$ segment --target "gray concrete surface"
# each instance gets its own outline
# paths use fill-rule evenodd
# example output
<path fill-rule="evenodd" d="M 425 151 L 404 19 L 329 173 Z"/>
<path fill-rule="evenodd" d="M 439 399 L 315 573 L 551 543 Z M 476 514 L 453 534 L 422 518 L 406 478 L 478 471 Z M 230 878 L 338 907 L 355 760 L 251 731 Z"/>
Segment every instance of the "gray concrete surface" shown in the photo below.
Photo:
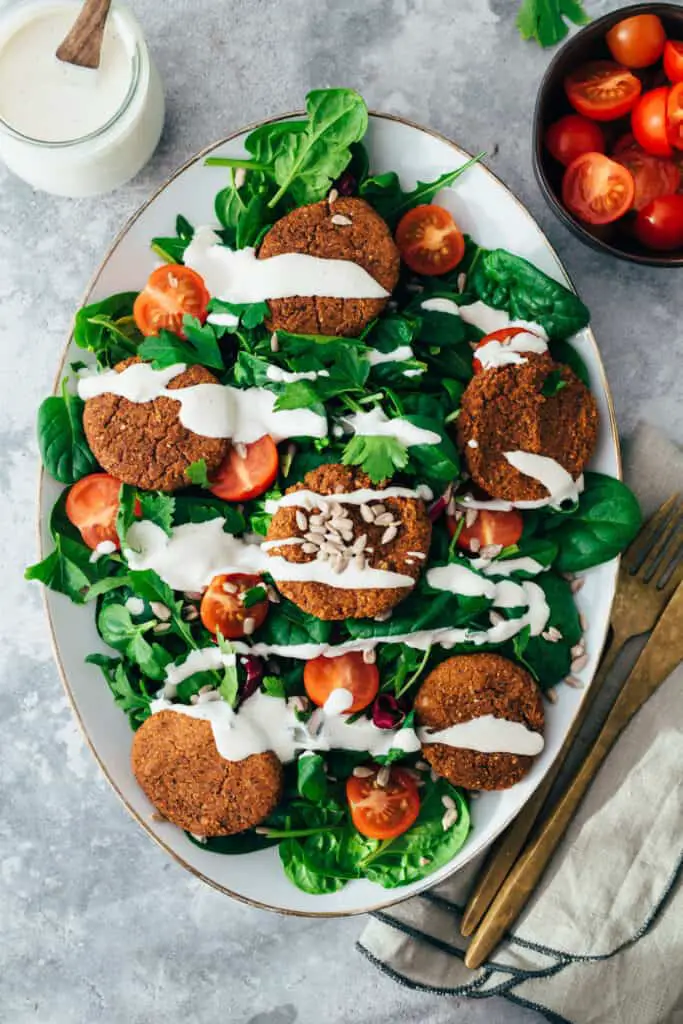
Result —
<path fill-rule="evenodd" d="M 353 84 L 376 109 L 394 111 L 443 131 L 471 150 L 495 153 L 489 163 L 539 218 L 588 304 L 613 388 L 621 431 L 627 434 L 642 415 L 683 441 L 681 390 L 680 274 L 610 262 L 585 248 L 559 225 L 547 209 L 531 174 L 530 119 L 535 90 L 551 54 L 519 40 L 514 24 L 516 0 L 165 0 L 133 0 L 166 84 L 168 119 L 160 149 L 135 182 L 106 199 L 71 201 L 37 194 L 0 168 L 0 334 L 2 349 L 0 572 L 2 686 L 0 692 L 0 1020 L 18 1024 L 147 1024 L 158 1020 L 207 1024 L 340 1024 L 344 1021 L 497 1024 L 541 1019 L 499 1000 L 474 1003 L 409 992 L 382 976 L 353 949 L 362 921 L 324 922 L 282 918 L 235 904 L 186 875 L 142 834 L 101 778 L 70 714 L 51 655 L 39 591 L 24 584 L 21 567 L 35 558 L 35 497 L 37 458 L 33 427 L 36 406 L 49 391 L 74 309 L 114 232 L 171 171 L 201 146 L 259 117 L 298 107 L 310 87 Z M 587 0 L 594 16 L 619 5 L 611 0 Z"/>

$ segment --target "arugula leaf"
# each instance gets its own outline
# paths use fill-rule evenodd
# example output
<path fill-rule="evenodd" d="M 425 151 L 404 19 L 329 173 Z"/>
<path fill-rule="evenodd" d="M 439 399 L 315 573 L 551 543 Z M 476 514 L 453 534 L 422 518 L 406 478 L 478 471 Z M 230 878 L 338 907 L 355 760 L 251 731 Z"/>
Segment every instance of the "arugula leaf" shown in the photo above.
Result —
<path fill-rule="evenodd" d="M 175 508 L 175 498 L 162 492 L 140 492 L 138 496 L 141 510 L 141 518 L 152 522 L 163 530 L 167 535 L 171 537 Z"/>
<path fill-rule="evenodd" d="M 86 662 L 97 666 L 101 670 L 113 696 L 115 704 L 128 716 L 132 728 L 137 729 L 150 714 L 150 704 L 152 697 L 147 693 L 143 680 L 137 680 L 123 660 L 110 657 L 97 653 L 86 656 Z"/>
<path fill-rule="evenodd" d="M 133 306 L 138 292 L 126 292 L 115 294 L 101 301 L 89 304 L 81 308 L 76 314 L 74 322 L 73 338 L 76 345 L 95 354 L 100 365 L 110 367 L 123 360 L 137 354 L 138 343 L 143 339 L 133 319 Z"/>
<path fill-rule="evenodd" d="M 66 377 L 62 383 L 62 396 L 50 396 L 43 401 L 39 408 L 37 420 L 38 443 L 43 464 L 48 473 L 61 483 L 72 484 L 97 469 L 98 464 L 87 443 L 82 425 L 84 402 L 75 394 L 69 393 Z"/>
<path fill-rule="evenodd" d="M 265 586 L 261 584 L 253 586 L 244 592 L 242 600 L 242 604 L 244 608 L 249 608 L 266 600 L 267 596 L 267 592 Z"/>
<path fill-rule="evenodd" d="M 185 476 L 190 483 L 205 489 L 210 489 L 211 484 L 208 478 L 206 461 L 202 458 L 190 464 L 185 471 Z"/>
<path fill-rule="evenodd" d="M 589 24 L 590 18 L 580 0 L 523 0 L 517 18 L 517 25 L 522 38 L 526 40 L 535 39 L 542 47 L 552 47 L 565 38 L 569 30 L 565 18 L 577 25 Z"/>
<path fill-rule="evenodd" d="M 163 369 L 178 363 L 200 365 L 216 370 L 223 371 L 225 366 L 218 342 L 217 331 L 223 332 L 222 328 L 215 328 L 206 322 L 203 326 L 197 318 L 185 314 L 183 321 L 184 339 L 162 328 L 158 334 L 146 338 L 139 347 L 138 351 L 141 358 L 152 362 L 154 369 Z"/>
<path fill-rule="evenodd" d="M 486 154 L 482 152 L 469 160 L 462 166 L 452 171 L 444 173 L 432 182 L 417 182 L 415 189 L 406 193 L 402 188 L 398 176 L 394 171 L 367 178 L 360 187 L 360 195 L 367 200 L 386 221 L 392 229 L 404 213 L 416 206 L 429 203 L 439 191 L 451 185 L 472 166 L 480 161 Z"/>
<path fill-rule="evenodd" d="M 343 465 L 356 465 L 361 467 L 363 471 L 367 473 L 374 484 L 394 475 L 397 471 L 405 468 L 409 460 L 408 451 L 404 445 L 394 438 L 383 436 L 355 435 L 347 444 L 343 451 L 342 460 Z"/>

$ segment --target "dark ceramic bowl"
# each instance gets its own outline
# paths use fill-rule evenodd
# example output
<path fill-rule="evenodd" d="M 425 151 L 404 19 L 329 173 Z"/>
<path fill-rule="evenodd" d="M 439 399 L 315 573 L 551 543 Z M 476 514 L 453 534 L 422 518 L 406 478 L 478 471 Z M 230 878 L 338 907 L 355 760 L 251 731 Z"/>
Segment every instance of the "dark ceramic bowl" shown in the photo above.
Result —
<path fill-rule="evenodd" d="M 621 8 L 594 21 L 570 38 L 553 59 L 546 72 L 541 84 L 534 113 L 533 158 L 534 171 L 543 194 L 557 217 L 581 240 L 600 252 L 637 263 L 662 267 L 683 267 L 683 249 L 666 252 L 658 252 L 644 248 L 629 232 L 627 223 L 618 222 L 594 228 L 579 221 L 563 206 L 561 199 L 561 185 L 564 168 L 550 154 L 543 143 L 547 127 L 563 115 L 575 112 L 567 100 L 563 85 L 566 75 L 581 64 L 598 59 L 613 60 L 605 41 L 606 34 L 613 25 L 625 18 L 644 13 L 657 14 L 662 21 L 668 37 L 683 41 L 683 5 L 671 3 L 643 3 Z M 600 123 L 607 137 L 608 150 L 620 135 L 630 131 L 630 117 Z M 654 67 L 632 72 L 642 78 L 644 89 L 666 83 L 660 60 Z"/>

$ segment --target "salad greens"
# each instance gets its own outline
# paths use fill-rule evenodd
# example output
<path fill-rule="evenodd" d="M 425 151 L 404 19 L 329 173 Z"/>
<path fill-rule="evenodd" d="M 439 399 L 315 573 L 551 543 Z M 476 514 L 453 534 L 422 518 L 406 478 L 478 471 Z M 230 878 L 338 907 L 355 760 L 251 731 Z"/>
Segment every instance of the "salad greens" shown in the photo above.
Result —
<path fill-rule="evenodd" d="M 62 484 L 72 484 L 97 468 L 97 462 L 86 441 L 82 424 L 84 403 L 78 396 L 69 390 L 67 378 L 62 383 L 61 396 L 51 396 L 44 400 L 39 408 L 37 424 L 38 443 L 43 464 L 50 475 Z"/>
<path fill-rule="evenodd" d="M 552 47 L 565 38 L 569 30 L 567 20 L 579 26 L 589 23 L 590 19 L 581 0 L 523 0 L 517 16 L 517 25 L 523 39 L 535 39 L 542 47 Z"/>

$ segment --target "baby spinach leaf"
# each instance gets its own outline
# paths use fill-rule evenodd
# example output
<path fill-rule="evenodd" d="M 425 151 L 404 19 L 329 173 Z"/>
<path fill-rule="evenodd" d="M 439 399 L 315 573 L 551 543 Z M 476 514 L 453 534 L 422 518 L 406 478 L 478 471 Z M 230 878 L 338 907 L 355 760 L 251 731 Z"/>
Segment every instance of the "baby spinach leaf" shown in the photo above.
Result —
<path fill-rule="evenodd" d="M 590 388 L 590 379 L 587 367 L 583 359 L 579 353 L 569 342 L 560 340 L 555 340 L 550 343 L 550 353 L 554 361 L 567 365 L 586 386 Z"/>
<path fill-rule="evenodd" d="M 338 876 L 322 874 L 316 871 L 314 867 L 306 863 L 302 844 L 295 839 L 284 839 L 279 846 L 279 855 L 285 874 L 293 884 L 303 891 L 312 894 L 325 894 L 337 892 L 345 886 L 347 880 Z M 326 839 L 325 843 L 330 843 L 334 848 L 335 843 L 334 839 Z"/>
<path fill-rule="evenodd" d="M 536 577 L 535 582 L 544 592 L 550 611 L 550 615 L 544 632 L 552 627 L 560 631 L 561 639 L 554 642 L 549 641 L 540 636 L 529 636 L 521 649 L 518 642 L 515 652 L 535 677 L 542 688 L 547 689 L 564 679 L 570 673 L 571 659 L 571 648 L 581 640 L 582 632 L 579 616 L 569 584 L 553 572 L 547 572 Z"/>
<path fill-rule="evenodd" d="M 87 443 L 82 425 L 84 403 L 77 395 L 69 392 L 66 379 L 62 383 L 62 396 L 50 396 L 43 401 L 39 408 L 37 421 L 38 443 L 43 464 L 48 473 L 61 483 L 72 484 L 97 469 L 98 464 Z"/>
<path fill-rule="evenodd" d="M 427 482 L 449 482 L 457 478 L 459 471 L 459 458 L 457 450 L 442 426 L 442 421 L 433 419 L 427 416 L 417 415 L 408 415 L 404 418 L 416 426 L 436 433 L 441 438 L 438 444 L 424 444 L 411 446 L 409 450 L 410 464 L 415 467 L 416 474 L 423 480 Z"/>
<path fill-rule="evenodd" d="M 179 214 L 176 220 L 176 236 L 168 237 L 156 237 L 152 239 L 151 248 L 161 259 L 168 263 L 183 264 L 185 251 L 194 234 L 194 228 L 185 217 Z"/>
<path fill-rule="evenodd" d="M 265 643 L 289 646 L 308 643 L 326 643 L 329 639 L 332 627 L 330 622 L 321 620 L 300 610 L 297 606 L 286 600 L 282 600 L 280 604 L 271 605 L 268 616 L 263 625 L 258 629 L 258 640 Z"/>
<path fill-rule="evenodd" d="M 190 522 L 197 523 L 220 517 L 225 518 L 226 522 L 224 528 L 225 532 L 233 534 L 241 533 L 245 527 L 245 519 L 236 507 L 207 494 L 206 496 L 179 495 L 175 497 L 175 504 L 173 516 L 173 525 L 182 525 Z"/>
<path fill-rule="evenodd" d="M 561 371 L 557 370 L 553 370 L 546 376 L 541 389 L 541 394 L 545 397 L 552 397 L 567 386 L 567 382 L 562 378 Z"/>
<path fill-rule="evenodd" d="M 569 30 L 565 18 L 577 25 L 589 24 L 590 17 L 586 11 L 581 0 L 522 0 L 517 19 L 517 24 L 521 37 L 526 40 L 535 39 L 542 47 L 552 47 L 565 38 Z"/>
<path fill-rule="evenodd" d="M 138 293 L 134 292 L 126 292 L 116 294 L 98 302 L 89 304 L 83 307 L 76 313 L 73 334 L 74 342 L 80 347 L 93 352 L 101 365 L 110 367 L 123 360 L 137 354 L 138 343 L 143 339 L 133 319 L 133 305 Z"/>
<path fill-rule="evenodd" d="M 276 675 L 265 675 L 262 680 L 261 685 L 263 692 L 272 697 L 282 699 L 287 698 L 287 691 L 284 683 L 281 677 Z"/>
<path fill-rule="evenodd" d="M 199 839 L 188 832 L 185 833 L 189 841 L 201 849 L 211 853 L 234 855 L 241 855 L 250 853 L 276 845 L 280 841 L 276 839 L 270 839 L 257 833 L 253 829 L 233 835 L 208 837 Z"/>
<path fill-rule="evenodd" d="M 267 302 L 246 303 L 242 304 L 232 303 L 214 298 L 209 301 L 209 312 L 230 313 L 238 317 L 242 326 L 249 329 L 259 326 L 271 314 Z M 232 329 L 228 328 L 224 330 L 230 331 Z"/>
<path fill-rule="evenodd" d="M 393 171 L 367 178 L 361 185 L 360 195 L 368 201 L 387 222 L 391 228 L 395 227 L 404 213 L 416 206 L 429 203 L 440 190 L 450 186 L 473 165 L 477 163 L 486 155 L 482 152 L 457 169 L 445 173 L 431 182 L 418 182 L 414 190 L 406 192 L 402 189 L 398 175 Z"/>
<path fill-rule="evenodd" d="M 378 483 L 383 480 L 394 475 L 397 471 L 405 468 L 409 459 L 408 451 L 404 445 L 394 438 L 385 436 L 355 435 L 347 444 L 343 451 L 342 460 L 343 465 L 355 465 L 360 467 L 371 479 L 373 483 Z"/>
<path fill-rule="evenodd" d="M 310 754 L 299 757 L 297 764 L 297 790 L 301 797 L 314 803 L 318 803 L 326 799 L 328 794 L 328 782 L 325 772 L 323 757 L 318 754 Z"/>

